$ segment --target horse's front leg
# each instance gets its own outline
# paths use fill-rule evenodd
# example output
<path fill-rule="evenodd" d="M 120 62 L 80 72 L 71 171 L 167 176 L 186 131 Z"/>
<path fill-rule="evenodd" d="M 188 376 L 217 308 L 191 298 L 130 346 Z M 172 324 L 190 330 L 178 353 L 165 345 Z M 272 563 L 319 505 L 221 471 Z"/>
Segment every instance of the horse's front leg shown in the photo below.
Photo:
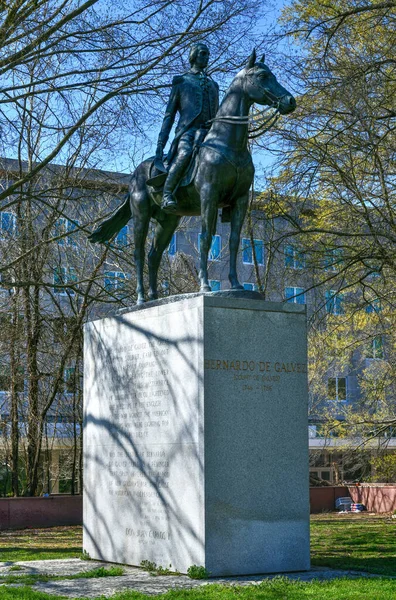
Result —
<path fill-rule="evenodd" d="M 152 245 L 148 256 L 149 276 L 149 296 L 150 300 L 158 299 L 157 282 L 158 270 L 163 253 L 165 249 L 170 243 L 172 236 L 180 221 L 180 217 L 169 214 L 162 222 L 157 224 Z"/>
<path fill-rule="evenodd" d="M 217 213 L 217 195 L 214 191 L 212 185 L 208 184 L 202 187 L 200 192 L 201 204 L 201 209 L 202 227 L 200 241 L 200 268 L 199 272 L 200 286 L 200 292 L 210 292 L 211 290 L 208 279 L 208 257 L 212 242 L 212 237 L 215 233 L 216 229 Z"/>
<path fill-rule="evenodd" d="M 243 286 L 239 282 L 237 274 L 237 257 L 240 241 L 240 236 L 248 205 L 249 198 L 247 193 L 246 195 L 239 197 L 236 201 L 231 213 L 231 229 L 229 241 L 230 261 L 229 279 L 232 289 L 243 289 Z"/>
<path fill-rule="evenodd" d="M 136 289 L 137 295 L 137 304 L 139 305 L 145 303 L 143 272 L 144 268 L 145 250 L 145 245 L 150 219 L 150 203 L 147 194 L 140 194 L 135 193 L 131 195 L 131 206 L 134 219 L 134 243 L 135 247 L 134 251 L 134 255 L 136 270 L 137 285 Z"/>

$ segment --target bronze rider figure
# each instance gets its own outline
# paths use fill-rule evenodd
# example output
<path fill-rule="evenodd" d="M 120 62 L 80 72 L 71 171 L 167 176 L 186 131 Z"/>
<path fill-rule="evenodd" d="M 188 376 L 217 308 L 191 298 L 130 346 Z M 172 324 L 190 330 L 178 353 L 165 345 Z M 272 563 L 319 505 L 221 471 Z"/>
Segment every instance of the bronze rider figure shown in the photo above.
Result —
<path fill-rule="evenodd" d="M 179 112 L 179 120 L 175 132 L 175 136 L 167 156 L 168 174 L 164 186 L 161 208 L 168 213 L 175 213 L 177 209 L 177 203 L 174 194 L 189 164 L 194 149 L 194 140 L 198 138 L 201 143 L 210 126 L 209 120 L 214 118 L 218 109 L 219 101 L 218 85 L 206 72 L 209 56 L 209 49 L 204 43 L 197 43 L 192 46 L 189 54 L 190 70 L 184 74 L 173 78 L 171 91 L 157 145 L 156 156 L 156 162 L 162 163 L 164 149 L 177 114 Z"/>

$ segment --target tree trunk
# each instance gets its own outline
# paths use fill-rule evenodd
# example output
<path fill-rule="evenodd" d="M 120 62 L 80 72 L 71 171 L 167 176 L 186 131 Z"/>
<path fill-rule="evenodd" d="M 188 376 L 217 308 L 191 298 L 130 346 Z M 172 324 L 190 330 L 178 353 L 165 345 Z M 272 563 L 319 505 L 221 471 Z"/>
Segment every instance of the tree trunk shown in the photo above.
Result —
<path fill-rule="evenodd" d="M 18 298 L 16 292 L 12 299 L 12 316 L 10 344 L 10 359 L 11 381 L 11 408 L 10 412 L 11 422 L 11 480 L 12 492 L 14 496 L 19 496 L 19 416 L 17 384 L 18 372 L 17 348 L 18 338 L 18 324 L 19 320 L 18 309 Z"/>

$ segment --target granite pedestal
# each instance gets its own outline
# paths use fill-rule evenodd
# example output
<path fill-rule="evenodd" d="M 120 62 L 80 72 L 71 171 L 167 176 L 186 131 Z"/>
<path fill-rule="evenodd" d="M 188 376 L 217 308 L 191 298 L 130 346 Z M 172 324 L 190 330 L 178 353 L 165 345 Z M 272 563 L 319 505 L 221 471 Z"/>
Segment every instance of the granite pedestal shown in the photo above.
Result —
<path fill-rule="evenodd" d="M 178 298 L 89 323 L 85 326 L 84 398 L 84 549 L 92 558 L 131 565 L 147 560 L 185 572 L 193 564 L 205 566 L 213 576 L 309 570 L 309 515 L 306 324 L 305 307 L 293 304 L 270 303 L 244 296 L 236 298 L 210 294 Z"/>

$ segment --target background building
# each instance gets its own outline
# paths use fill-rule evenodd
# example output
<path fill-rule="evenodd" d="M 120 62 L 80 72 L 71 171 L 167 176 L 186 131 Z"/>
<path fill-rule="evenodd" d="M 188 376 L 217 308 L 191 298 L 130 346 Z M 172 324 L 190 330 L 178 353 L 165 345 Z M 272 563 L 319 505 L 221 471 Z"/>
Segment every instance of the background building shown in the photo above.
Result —
<path fill-rule="evenodd" d="M 87 320 L 103 316 L 135 302 L 135 281 L 133 257 L 133 221 L 129 222 L 107 246 L 90 245 L 86 236 L 120 201 L 127 190 L 128 177 L 117 173 L 61 167 L 54 165 L 24 187 L 0 213 L 0 250 L 2 257 L 0 292 L 0 406 L 2 437 L 0 448 L 0 494 L 78 493 L 82 488 L 81 443 L 82 411 L 82 325 Z M 239 277 L 246 290 L 260 290 L 266 300 L 306 304 L 309 324 L 310 427 L 309 432 L 312 483 L 336 483 L 375 476 L 392 479 L 395 441 L 393 437 L 394 380 L 389 365 L 393 364 L 393 345 L 389 333 L 393 316 L 373 293 L 355 286 L 347 289 L 343 267 L 344 256 L 339 248 L 317 239 L 302 243 L 291 223 L 301 218 L 296 206 L 296 215 L 271 213 L 271 196 L 253 198 L 241 238 L 238 266 Z M 159 276 L 161 295 L 199 291 L 198 268 L 200 238 L 200 218 L 185 218 L 164 255 Z M 213 291 L 228 289 L 228 239 L 230 226 L 219 219 L 209 258 L 209 273 Z M 19 166 L 15 161 L 3 160 L 2 176 L 4 187 L 16 176 Z M 379 285 L 382 275 L 373 270 L 369 276 L 372 286 Z M 373 415 L 380 415 L 378 428 L 372 426 Z"/>

